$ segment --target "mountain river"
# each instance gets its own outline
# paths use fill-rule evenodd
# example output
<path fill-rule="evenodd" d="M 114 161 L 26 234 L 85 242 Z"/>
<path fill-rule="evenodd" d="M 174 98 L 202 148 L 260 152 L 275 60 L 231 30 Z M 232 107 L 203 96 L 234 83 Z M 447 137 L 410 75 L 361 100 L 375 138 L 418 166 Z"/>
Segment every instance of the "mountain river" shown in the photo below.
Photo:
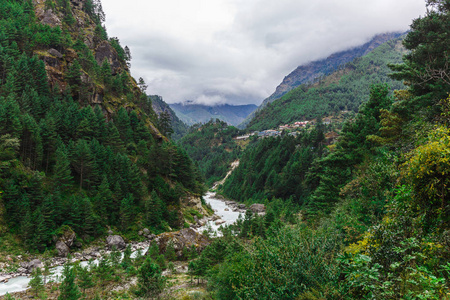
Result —
<path fill-rule="evenodd" d="M 216 225 L 215 221 L 208 221 L 206 225 L 197 229 L 198 232 L 202 232 L 205 230 L 212 230 L 212 233 L 218 235 L 222 234 L 218 230 L 220 226 L 223 226 L 233 224 L 238 218 L 241 213 L 237 211 L 233 211 L 233 208 L 229 206 L 222 200 L 214 198 L 214 193 L 208 192 L 204 198 L 214 211 L 225 223 L 220 225 Z M 6 283 L 0 283 L 0 296 L 10 293 L 19 292 L 27 289 L 31 277 L 23 276 L 17 276 L 19 277 L 12 278 Z M 63 266 L 58 266 L 50 269 L 52 274 L 47 280 L 57 281 L 61 280 L 61 275 L 63 270 Z M 88 266 L 88 261 L 83 261 L 79 264 L 84 267 Z M 132 253 L 132 257 L 136 257 L 137 251 Z M 146 253 L 147 249 L 141 249 L 142 253 Z M 94 260 L 92 264 L 97 264 L 99 260 Z"/>

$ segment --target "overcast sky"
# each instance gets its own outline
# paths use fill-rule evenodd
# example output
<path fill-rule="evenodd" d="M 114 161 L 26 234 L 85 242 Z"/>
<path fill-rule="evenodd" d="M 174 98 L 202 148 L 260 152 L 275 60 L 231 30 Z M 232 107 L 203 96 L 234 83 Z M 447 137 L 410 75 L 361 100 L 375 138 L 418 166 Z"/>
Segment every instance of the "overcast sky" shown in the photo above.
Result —
<path fill-rule="evenodd" d="M 412 20 L 425 13 L 425 0 L 419 0 L 157 0 L 101 0 L 106 14 L 106 25 L 109 36 L 119 37 L 122 45 L 130 48 L 132 56 L 131 68 L 134 78 L 143 77 L 149 87 L 146 93 L 161 95 L 167 103 L 183 102 L 189 100 L 201 103 L 257 104 L 274 92 L 276 87 L 284 77 L 300 65 L 367 42 L 374 34 L 392 31 L 407 31 Z"/>

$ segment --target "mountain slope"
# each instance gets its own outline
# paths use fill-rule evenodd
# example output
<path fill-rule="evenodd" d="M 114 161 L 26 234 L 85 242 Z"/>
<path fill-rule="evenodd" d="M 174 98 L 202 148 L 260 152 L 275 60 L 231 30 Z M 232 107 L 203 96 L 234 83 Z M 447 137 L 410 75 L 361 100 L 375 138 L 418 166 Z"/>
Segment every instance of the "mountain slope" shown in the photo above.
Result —
<path fill-rule="evenodd" d="M 331 55 L 325 59 L 314 61 L 298 67 L 283 79 L 282 83 L 278 86 L 273 94 L 264 100 L 257 110 L 248 116 L 239 126 L 241 128 L 245 127 L 251 120 L 254 117 L 255 113 L 262 109 L 268 104 L 281 97 L 293 89 L 303 84 L 314 82 L 319 78 L 330 74 L 344 65 L 354 60 L 355 58 L 365 56 L 379 46 L 390 40 L 400 37 L 403 33 L 396 32 L 390 33 L 379 34 L 375 36 L 368 42 L 364 45 L 340 52 Z"/>
<path fill-rule="evenodd" d="M 187 195 L 202 194 L 203 188 L 192 162 L 182 150 L 160 133 L 155 113 L 146 98 L 143 90 L 130 75 L 128 67 L 129 55 L 127 48 L 122 48 L 117 38 L 108 38 L 102 23 L 104 17 L 99 2 L 90 0 L 52 1 L 16 1 L 0 0 L 0 221 L 2 236 L 8 236 L 30 252 L 41 252 L 54 248 L 55 238 L 66 232 L 75 232 L 78 238 L 77 246 L 90 242 L 106 233 L 107 228 L 136 238 L 138 230 L 146 227 L 156 232 L 172 227 L 181 228 L 185 222 L 180 213 L 181 206 L 180 199 Z M 11 252 L 15 251 L 2 246 L 1 251 Z"/>
<path fill-rule="evenodd" d="M 226 122 L 231 125 L 236 125 L 240 123 L 252 112 L 258 107 L 252 104 L 250 105 L 241 105 L 237 106 L 225 104 L 226 105 L 211 106 L 201 105 L 199 104 L 179 103 L 177 104 L 170 104 L 170 107 L 175 111 L 179 118 L 189 125 L 192 125 L 196 123 L 205 123 L 212 119 L 218 119 Z"/>
<path fill-rule="evenodd" d="M 178 117 L 168 104 L 164 101 L 162 97 L 157 95 L 151 95 L 149 97 L 151 101 L 153 109 L 158 116 L 159 122 L 164 122 L 164 118 L 168 118 L 170 121 L 170 126 L 173 131 L 171 136 L 174 140 L 178 140 L 184 136 L 188 131 L 188 126 L 182 121 Z"/>
<path fill-rule="evenodd" d="M 393 90 L 402 88 L 402 84 L 389 78 L 391 71 L 387 66 L 388 63 L 400 63 L 405 50 L 402 45 L 402 37 L 385 43 L 363 57 L 357 58 L 340 69 L 323 78 L 318 82 L 310 84 L 303 84 L 289 92 L 279 99 L 267 105 L 255 113 L 254 117 L 248 125 L 249 130 L 259 130 L 277 127 L 282 124 L 290 123 L 304 119 L 311 119 L 336 113 L 344 110 L 357 112 L 360 105 L 368 99 L 371 85 L 375 83 L 388 83 Z"/>

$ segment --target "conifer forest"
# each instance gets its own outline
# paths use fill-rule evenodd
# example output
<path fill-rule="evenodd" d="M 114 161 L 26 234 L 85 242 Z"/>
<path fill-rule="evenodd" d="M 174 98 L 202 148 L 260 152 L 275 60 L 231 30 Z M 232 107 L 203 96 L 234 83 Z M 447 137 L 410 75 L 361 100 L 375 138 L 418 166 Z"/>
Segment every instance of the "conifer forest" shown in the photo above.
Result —
<path fill-rule="evenodd" d="M 0 299 L 296 299 L 300 300 L 345 299 L 450 299 L 450 0 L 424 0 L 426 13 L 411 20 L 409 30 L 382 42 L 343 64 L 313 65 L 321 75 L 292 85 L 282 96 L 260 106 L 243 126 L 232 126 L 217 118 L 187 126 L 143 78 L 132 77 L 132 48 L 121 44 L 120 38 L 109 36 L 101 0 L 0 0 Z"/>

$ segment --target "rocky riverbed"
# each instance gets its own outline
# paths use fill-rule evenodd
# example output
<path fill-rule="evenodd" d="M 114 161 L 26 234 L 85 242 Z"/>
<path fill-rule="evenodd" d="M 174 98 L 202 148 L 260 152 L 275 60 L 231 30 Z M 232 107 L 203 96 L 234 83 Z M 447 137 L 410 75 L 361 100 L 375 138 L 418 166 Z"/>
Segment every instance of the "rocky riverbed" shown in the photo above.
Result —
<path fill-rule="evenodd" d="M 205 217 L 201 219 L 194 218 L 196 223 L 190 226 L 199 232 L 203 232 L 205 230 L 211 230 L 215 233 L 220 234 L 219 230 L 220 226 L 230 225 L 236 222 L 240 215 L 243 217 L 245 213 L 249 208 L 254 214 L 263 215 L 265 214 L 265 206 L 262 204 L 254 204 L 248 207 L 244 204 L 229 200 L 226 199 L 220 195 L 216 194 L 212 192 L 208 192 L 204 198 L 206 203 L 209 204 L 214 211 L 215 212 L 213 216 Z"/>
<path fill-rule="evenodd" d="M 209 191 L 205 196 L 205 200 L 215 212 L 213 216 L 205 217 L 201 219 L 195 218 L 195 223 L 188 229 L 184 229 L 177 232 L 168 232 L 157 236 L 153 234 L 152 235 L 148 229 L 144 229 L 138 233 L 147 239 L 142 242 L 134 242 L 130 244 L 133 252 L 132 256 L 136 256 L 139 249 L 144 255 L 152 241 L 156 241 L 161 251 L 164 252 L 165 246 L 170 240 L 176 247 L 176 251 L 181 253 L 182 249 L 185 247 L 189 248 L 194 243 L 200 250 L 209 243 L 201 234 L 205 230 L 211 229 L 219 235 L 218 229 L 223 226 L 232 224 L 249 209 L 256 214 L 265 215 L 265 208 L 263 204 L 254 204 L 249 207 L 243 204 L 228 200 Z M 45 263 L 41 260 L 37 258 L 27 261 L 23 261 L 18 264 L 13 265 L 12 261 L 8 264 L 2 265 L 2 270 L 14 270 L 9 272 L 0 272 L 0 296 L 6 294 L 25 290 L 27 288 L 31 273 L 36 267 L 43 268 Z M 127 245 L 121 236 L 113 235 L 111 231 L 103 246 L 91 247 L 82 251 L 72 252 L 70 260 L 71 263 L 80 262 L 84 266 L 90 261 L 98 262 L 100 258 L 110 254 L 113 248 L 123 251 Z M 54 279 L 62 273 L 62 267 L 68 260 L 67 255 L 70 248 L 74 242 L 72 238 L 72 234 L 69 232 L 60 238 L 58 242 L 60 247 L 57 247 L 60 257 L 55 257 L 50 259 L 46 262 L 49 266 L 54 274 Z M 22 260 L 21 255 L 14 260 Z"/>

